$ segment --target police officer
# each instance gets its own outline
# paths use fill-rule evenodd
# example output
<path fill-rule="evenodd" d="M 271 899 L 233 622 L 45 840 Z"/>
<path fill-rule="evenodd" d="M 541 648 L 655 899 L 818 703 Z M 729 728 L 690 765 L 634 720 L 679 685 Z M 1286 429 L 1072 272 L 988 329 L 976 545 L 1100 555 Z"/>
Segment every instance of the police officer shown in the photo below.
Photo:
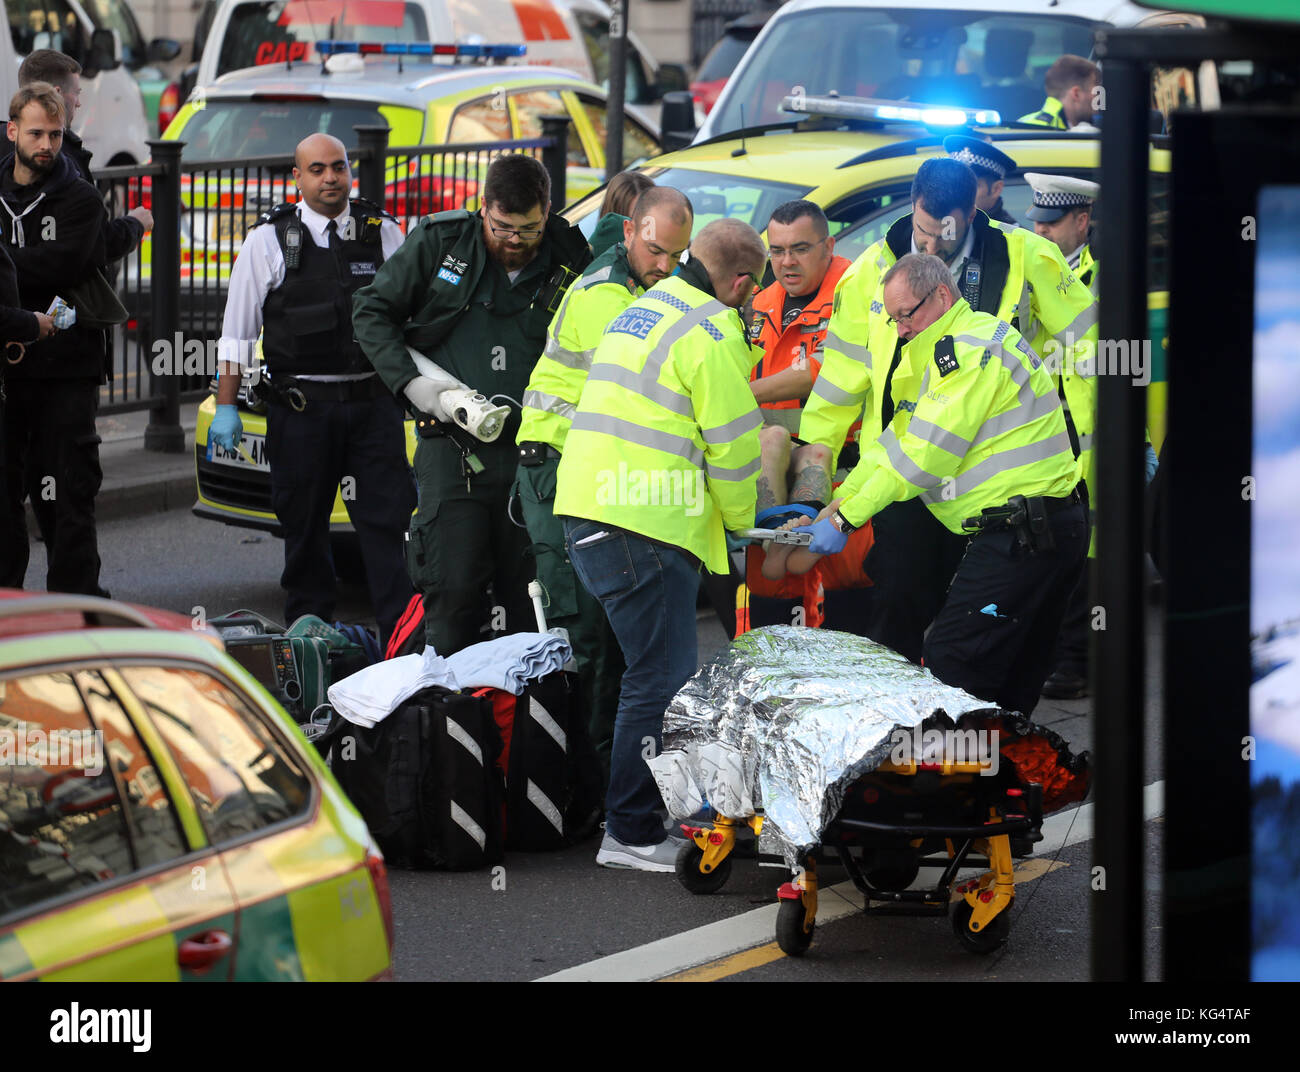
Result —
<path fill-rule="evenodd" d="M 1014 226 L 1019 224 L 1004 207 L 1002 197 L 1005 179 L 1017 169 L 1013 159 L 985 141 L 971 137 L 954 135 L 944 138 L 943 147 L 950 157 L 968 165 L 975 174 L 977 182 L 976 208 L 985 213 L 991 219 Z"/>
<path fill-rule="evenodd" d="M 599 602 L 577 581 L 565 551 L 563 526 L 553 513 L 557 469 L 564 444 L 596 348 L 606 328 L 629 305 L 673 272 L 690 240 L 694 212 L 686 196 L 671 187 L 650 187 L 628 209 L 630 216 L 623 217 L 622 240 L 605 250 L 570 288 L 548 330 L 545 348 L 534 369 L 526 390 L 518 438 L 519 460 L 517 487 L 523 515 L 536 557 L 537 575 L 547 595 L 547 624 L 567 628 L 588 702 L 592 740 L 607 775 L 620 680 L 625 668 L 619 647 Z"/>
<path fill-rule="evenodd" d="M 1093 104 L 1093 93 L 1100 80 L 1100 69 L 1095 63 L 1077 55 L 1067 54 L 1062 56 L 1049 67 L 1043 79 L 1047 98 L 1039 111 L 1021 116 L 1018 123 L 1065 130 L 1087 123 L 1097 110 Z"/>
<path fill-rule="evenodd" d="M 969 166 L 947 157 L 928 160 L 919 168 L 912 190 L 913 212 L 892 225 L 884 238 L 864 251 L 841 281 L 823 350 L 823 365 L 801 420 L 800 438 L 819 447 L 827 470 L 852 422 L 862 416 L 864 441 L 874 440 L 893 418 L 899 396 L 891 391 L 891 378 L 901 361 L 901 343 L 883 308 L 883 273 L 907 252 L 935 253 L 945 261 L 961 296 L 975 311 L 991 313 L 1018 330 L 1032 331 L 1034 351 L 1059 363 L 1080 434 L 1091 435 L 1096 403 L 1092 364 L 1075 367 L 1073 358 L 1094 355 L 1098 330 L 1096 300 L 1068 269 L 1057 247 L 1026 229 L 997 226 L 975 208 L 976 180 Z M 873 518 L 874 544 L 865 569 L 874 582 L 873 621 L 866 634 L 915 661 L 920 659 L 922 634 L 943 602 L 945 590 L 965 547 L 963 542 L 935 521 L 919 502 L 908 499 L 888 506 Z"/>
<path fill-rule="evenodd" d="M 564 518 L 568 553 L 581 583 L 602 603 L 626 660 L 614 736 L 606 804 L 606 832 L 596 859 L 603 866 L 672 873 L 678 845 L 669 840 L 657 812 L 662 802 L 644 755 L 647 740 L 660 746 L 663 715 L 671 698 L 697 668 L 696 601 L 701 564 L 722 573 L 728 563 L 724 532 L 753 526 L 761 417 L 746 381 L 753 359 L 737 309 L 749 299 L 765 266 L 766 252 L 756 231 L 737 219 L 720 219 L 700 230 L 679 273 L 661 281 L 611 322 L 597 348 L 557 473 L 556 515 Z"/>
<path fill-rule="evenodd" d="M 370 362 L 393 391 L 404 395 L 422 427 L 415 458 L 420 506 L 408 533 L 407 564 L 412 580 L 424 596 L 426 639 L 444 657 L 479 641 L 483 625 L 513 633 L 536 628 L 527 586 L 534 576 L 527 533 L 511 519 L 508 508 L 519 457 L 515 442 L 520 418 L 512 413 L 498 439 L 486 444 L 451 422 L 439 420 L 441 384 L 419 373 L 407 349 L 409 345 L 462 383 L 488 397 L 519 404 L 546 341 L 546 330 L 568 286 L 592 259 L 582 232 L 550 212 L 550 183 L 546 170 L 532 156 L 510 154 L 498 157 L 488 169 L 480 212 L 450 211 L 426 217 L 395 256 L 355 298 L 353 317 L 356 334 Z M 497 611 L 485 596 L 490 583 Z"/>
<path fill-rule="evenodd" d="M 209 442 L 230 453 L 238 451 L 243 432 L 236 403 L 243 370 L 251 368 L 254 343 L 261 331 L 266 373 L 256 388 L 267 405 L 267 449 L 274 509 L 284 531 L 286 620 L 310 613 L 331 620 L 337 586 L 330 548 L 329 518 L 342 481 L 344 501 L 357 536 L 382 647 L 413 593 L 403 565 L 402 540 L 416 498 L 406 457 L 402 411 L 356 345 L 351 322 L 351 297 L 401 245 L 403 236 L 395 220 L 369 201 L 349 199 L 352 177 L 344 145 L 331 135 L 314 134 L 297 144 L 293 172 L 302 200 L 280 205 L 262 216 L 247 236 L 232 269 L 219 353 L 222 364 Z"/>
<path fill-rule="evenodd" d="M 1035 233 L 1055 243 L 1065 257 L 1068 265 L 1094 295 L 1098 294 L 1097 262 L 1091 251 L 1093 205 L 1100 191 L 1099 184 L 1077 177 L 1026 172 L 1024 177 L 1033 190 L 1033 203 L 1025 215 L 1033 222 Z"/>
<path fill-rule="evenodd" d="M 939 257 L 909 254 L 898 260 L 883 276 L 883 310 L 902 343 L 902 358 L 892 383 L 900 406 L 840 489 L 840 496 L 813 525 L 813 553 L 838 553 L 850 533 L 891 503 L 918 499 L 957 540 L 972 532 L 942 607 L 924 640 L 924 664 L 942 681 L 1010 710 L 1031 714 L 1046 674 L 1068 595 L 1079 579 L 1088 541 L 1088 527 L 1078 490 L 1078 467 L 1053 379 L 1020 333 L 998 317 L 972 310 L 962 298 L 946 264 Z"/>

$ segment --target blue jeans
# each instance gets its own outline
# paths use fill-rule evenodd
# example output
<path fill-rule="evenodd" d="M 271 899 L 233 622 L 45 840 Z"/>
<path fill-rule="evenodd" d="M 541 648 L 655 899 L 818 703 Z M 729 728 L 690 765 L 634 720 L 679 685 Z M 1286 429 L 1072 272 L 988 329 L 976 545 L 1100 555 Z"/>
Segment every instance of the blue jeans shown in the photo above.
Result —
<path fill-rule="evenodd" d="M 580 581 L 603 606 L 624 655 L 627 668 L 623 676 L 613 738 L 606 804 L 606 828 L 620 843 L 636 845 L 658 844 L 667 836 L 660 818 L 662 801 L 646 761 L 660 752 L 664 711 L 675 694 L 695 672 L 697 663 L 696 600 L 700 574 L 683 552 L 655 544 L 632 533 L 589 520 L 564 518 L 566 550 Z"/>

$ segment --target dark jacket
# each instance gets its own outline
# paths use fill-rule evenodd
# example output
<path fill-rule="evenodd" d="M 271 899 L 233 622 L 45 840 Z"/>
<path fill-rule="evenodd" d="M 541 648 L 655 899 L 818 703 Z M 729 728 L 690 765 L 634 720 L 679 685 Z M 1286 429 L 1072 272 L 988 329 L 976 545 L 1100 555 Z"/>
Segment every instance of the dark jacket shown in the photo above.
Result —
<path fill-rule="evenodd" d="M 109 262 L 116 261 L 134 251 L 139 245 L 145 233 L 143 224 L 127 215 L 111 219 L 105 207 L 106 224 L 105 233 L 105 254 Z M 82 179 L 95 186 L 90 168 L 91 152 L 85 150 L 81 139 L 69 129 L 65 130 L 61 153 L 73 163 Z"/>
<path fill-rule="evenodd" d="M 39 332 L 39 326 L 34 313 L 20 308 L 21 301 L 13 262 L 0 244 L 0 346 L 12 341 L 27 343 L 35 340 Z"/>
<path fill-rule="evenodd" d="M 593 257 L 598 258 L 614 245 L 624 241 L 624 231 L 623 224 L 629 218 L 612 212 L 600 217 L 589 241 Z"/>
<path fill-rule="evenodd" d="M 95 270 L 105 266 L 104 238 L 105 214 L 98 192 L 82 180 L 71 160 L 61 154 L 56 157 L 51 175 L 29 186 L 19 186 L 14 179 L 15 156 L 11 153 L 0 160 L 0 238 L 16 268 L 22 308 L 46 311 L 57 294 L 69 302 L 70 289 L 90 278 Z M 23 362 L 7 367 L 7 377 L 35 379 L 103 378 L 103 333 L 77 324 L 29 347 Z M 21 216 L 22 242 L 14 216 Z"/>

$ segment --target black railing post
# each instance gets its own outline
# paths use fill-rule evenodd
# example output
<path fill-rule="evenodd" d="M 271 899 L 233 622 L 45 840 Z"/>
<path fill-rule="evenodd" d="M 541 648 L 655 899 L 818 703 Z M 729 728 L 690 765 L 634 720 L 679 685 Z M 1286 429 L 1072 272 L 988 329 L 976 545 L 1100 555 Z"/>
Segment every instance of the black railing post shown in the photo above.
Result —
<path fill-rule="evenodd" d="M 542 153 L 542 161 L 551 181 L 551 209 L 557 212 L 567 204 L 566 186 L 567 182 L 567 146 L 569 121 L 568 117 L 550 116 L 541 116 L 542 137 L 550 140 L 550 144 L 544 147 Z"/>
<path fill-rule="evenodd" d="M 162 172 L 151 179 L 151 209 L 154 219 L 151 243 L 150 289 L 151 293 L 151 336 L 146 352 L 152 356 L 152 341 L 162 339 L 172 347 L 179 331 L 180 235 L 180 170 L 183 141 L 149 141 L 152 161 L 162 167 Z M 180 383 L 178 354 L 174 354 L 166 375 L 155 375 L 150 361 L 150 394 L 161 399 L 152 409 L 144 438 L 145 450 L 179 454 L 185 450 L 185 435 L 180 423 Z"/>
<path fill-rule="evenodd" d="M 359 195 L 381 206 L 385 206 L 385 176 L 387 151 L 390 131 L 388 125 L 355 125 L 359 148 L 363 151 L 358 168 Z"/>

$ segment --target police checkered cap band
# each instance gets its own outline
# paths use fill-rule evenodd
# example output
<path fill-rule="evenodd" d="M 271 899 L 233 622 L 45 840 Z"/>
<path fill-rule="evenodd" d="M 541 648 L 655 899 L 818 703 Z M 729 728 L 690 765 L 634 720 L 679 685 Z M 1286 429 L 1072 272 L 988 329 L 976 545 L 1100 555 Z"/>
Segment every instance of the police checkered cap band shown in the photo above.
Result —
<path fill-rule="evenodd" d="M 1033 201 L 1034 207 L 1047 208 L 1065 208 L 1085 204 L 1090 204 L 1093 199 L 1083 194 L 1074 193 L 1043 192 L 1035 189 Z"/>
<path fill-rule="evenodd" d="M 1003 165 L 991 158 L 977 154 L 968 148 L 963 148 L 957 152 L 949 154 L 952 159 L 958 160 L 972 167 L 980 167 L 996 174 L 1004 179 L 1006 173 Z"/>

